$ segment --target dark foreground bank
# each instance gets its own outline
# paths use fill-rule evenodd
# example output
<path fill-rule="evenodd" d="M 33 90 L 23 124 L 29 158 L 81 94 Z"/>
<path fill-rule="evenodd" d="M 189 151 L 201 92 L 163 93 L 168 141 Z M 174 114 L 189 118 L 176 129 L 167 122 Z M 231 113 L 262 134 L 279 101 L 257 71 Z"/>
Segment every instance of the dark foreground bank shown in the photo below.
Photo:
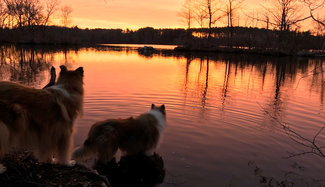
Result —
<path fill-rule="evenodd" d="M 41 163 L 36 160 L 30 152 L 24 151 L 26 152 L 18 152 L 7 155 L 2 161 L 7 168 L 7 170 L 4 174 L 0 175 L 0 187 L 33 186 L 106 186 L 147 187 L 154 186 L 163 182 L 165 175 L 164 163 L 161 157 L 156 154 L 150 157 L 139 155 L 126 157 L 122 157 L 118 163 L 114 160 L 105 165 L 98 164 L 94 170 L 78 164 L 72 167 L 54 164 Z"/>
<path fill-rule="evenodd" d="M 27 152 L 21 152 L 8 155 L 2 161 L 7 168 L 7 170 L 4 174 L 0 175 L 0 182 L 1 186 L 108 186 L 109 184 L 107 180 L 104 176 L 98 175 L 95 171 L 80 165 L 78 165 L 71 167 L 61 165 L 41 163 L 36 160 L 31 153 Z"/>

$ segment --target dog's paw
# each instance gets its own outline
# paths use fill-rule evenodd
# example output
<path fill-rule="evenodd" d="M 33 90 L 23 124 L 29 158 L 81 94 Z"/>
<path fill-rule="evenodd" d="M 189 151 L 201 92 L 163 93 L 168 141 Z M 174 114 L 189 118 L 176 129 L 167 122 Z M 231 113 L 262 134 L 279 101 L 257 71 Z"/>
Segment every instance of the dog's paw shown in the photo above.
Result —
<path fill-rule="evenodd" d="M 76 161 L 74 160 L 70 160 L 68 163 L 68 167 L 74 167 L 76 165 Z"/>
<path fill-rule="evenodd" d="M 6 172 L 7 169 L 4 165 L 0 164 L 0 174 L 4 174 L 2 173 Z"/>

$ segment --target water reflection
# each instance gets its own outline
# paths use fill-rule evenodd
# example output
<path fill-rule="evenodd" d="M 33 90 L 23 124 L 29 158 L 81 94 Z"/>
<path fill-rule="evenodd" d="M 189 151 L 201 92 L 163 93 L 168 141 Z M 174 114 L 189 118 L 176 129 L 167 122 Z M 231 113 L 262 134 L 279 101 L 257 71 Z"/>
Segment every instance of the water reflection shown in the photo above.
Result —
<path fill-rule="evenodd" d="M 319 91 L 320 93 L 320 100 L 323 105 L 324 103 L 324 98 L 325 82 L 324 69 L 323 65 L 324 61 L 318 59 L 316 60 L 315 61 L 315 65 L 313 70 L 312 71 L 312 82 L 310 86 L 310 90 L 312 90 L 314 89 Z M 304 76 L 307 77 L 308 75 Z"/>
<path fill-rule="evenodd" d="M 282 121 L 292 124 L 293 129 L 305 137 L 313 137 L 323 123 L 324 115 L 324 91 L 325 87 L 324 60 L 318 59 L 301 59 L 286 57 L 268 57 L 255 55 L 233 54 L 185 53 L 176 53 L 172 51 L 156 50 L 152 51 L 148 54 L 140 54 L 138 50 L 126 48 L 108 47 L 76 48 L 46 48 L 2 47 L 1 52 L 0 79 L 16 81 L 36 85 L 43 86 L 48 82 L 50 65 L 56 66 L 64 64 L 71 68 L 83 66 L 85 70 L 85 91 L 84 114 L 76 125 L 75 145 L 77 146 L 83 142 L 90 127 L 94 122 L 109 118 L 125 118 L 143 113 L 151 103 L 166 103 L 168 123 L 161 146 L 158 152 L 163 156 L 166 169 L 174 176 L 182 176 L 182 182 L 180 186 L 227 186 L 229 181 L 234 182 L 238 181 L 239 186 L 253 186 L 249 177 L 253 175 L 244 168 L 251 159 L 267 173 L 274 175 L 281 176 L 281 171 L 291 171 L 292 167 L 290 161 L 281 159 L 289 151 L 296 152 L 301 148 L 289 139 L 269 117 L 273 116 Z M 301 176 L 321 177 L 323 161 L 308 157 L 295 161 L 309 169 L 301 172 Z M 171 180 L 167 173 L 164 185 Z M 324 141 L 324 135 L 320 134 L 318 141 Z M 26 70 L 34 75 L 27 76 Z M 23 75 L 18 76 L 16 70 Z M 15 71 L 9 69 L 13 67 Z"/>
<path fill-rule="evenodd" d="M 185 104 L 189 98 L 191 103 L 194 99 L 197 104 L 201 106 L 201 113 L 205 113 L 207 106 L 213 106 L 217 107 L 222 111 L 235 100 L 238 99 L 239 94 L 246 94 L 247 101 L 259 95 L 265 96 L 263 100 L 255 100 L 270 112 L 276 116 L 281 114 L 285 106 L 283 101 L 289 98 L 289 94 L 299 91 L 314 93 L 318 93 L 320 103 L 324 104 L 324 94 L 325 86 L 324 79 L 323 60 L 319 59 L 299 59 L 287 57 L 268 57 L 255 55 L 233 54 L 186 53 L 177 53 L 167 50 L 154 50 L 144 51 L 143 49 L 135 50 L 130 48 L 110 47 L 103 46 L 92 48 L 61 48 L 38 46 L 31 47 L 27 46 L 0 46 L 0 79 L 19 82 L 29 85 L 40 85 L 47 81 L 49 74 L 49 68 L 55 61 L 70 66 L 79 60 L 88 61 L 98 60 L 98 54 L 110 53 L 118 58 L 119 55 L 123 56 L 125 53 L 131 60 L 131 56 L 151 60 L 168 59 L 168 58 L 181 64 L 185 63 L 184 80 L 182 88 Z M 83 55 L 81 60 L 80 53 L 88 55 Z M 96 53 L 91 56 L 90 53 Z"/>
<path fill-rule="evenodd" d="M 44 51 L 41 51 L 34 48 L 29 48 L 9 46 L 0 46 L 0 76 L 1 80 L 15 81 L 18 82 L 29 85 L 38 85 L 45 79 L 44 71 L 49 69 L 53 60 L 53 53 L 48 53 Z"/>
<path fill-rule="evenodd" d="M 229 54 L 209 56 L 207 55 L 193 55 L 185 54 L 184 56 L 186 60 L 185 75 L 185 81 L 184 85 L 185 95 L 190 94 L 187 92 L 201 90 L 201 107 L 204 109 L 209 96 L 208 92 L 209 84 L 213 84 L 217 81 L 217 85 L 212 85 L 221 87 L 220 95 L 221 103 L 220 109 L 224 111 L 229 95 L 233 89 L 237 89 L 246 85 L 246 91 L 259 92 L 261 93 L 269 88 L 273 89 L 273 93 L 269 100 L 268 106 L 275 112 L 281 112 L 283 105 L 282 100 L 286 98 L 281 95 L 289 89 L 297 89 L 297 87 L 304 89 L 309 89 L 301 87 L 308 86 L 310 91 L 315 91 L 320 93 L 320 102 L 323 103 L 324 97 L 324 80 L 323 61 L 318 59 L 318 60 L 299 59 L 287 57 L 272 57 L 237 55 Z M 311 81 L 306 85 L 299 85 L 302 78 Z M 216 78 L 219 80 L 212 80 L 213 83 L 209 83 L 209 77 L 211 76 Z M 191 82 L 199 81 L 200 85 L 191 84 Z M 189 71 L 192 65 L 193 71 Z M 201 78 L 204 70 L 204 78 Z M 189 89 L 190 84 L 193 88 Z M 282 90 L 284 86 L 286 90 Z M 213 69 L 209 66 L 214 66 Z"/>

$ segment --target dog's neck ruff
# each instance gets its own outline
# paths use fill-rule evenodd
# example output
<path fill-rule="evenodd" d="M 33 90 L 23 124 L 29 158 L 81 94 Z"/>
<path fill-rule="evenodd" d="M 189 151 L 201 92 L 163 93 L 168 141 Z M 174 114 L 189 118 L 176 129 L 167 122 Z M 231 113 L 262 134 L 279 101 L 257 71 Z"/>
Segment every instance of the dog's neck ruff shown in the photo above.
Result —
<path fill-rule="evenodd" d="M 165 117 L 160 111 L 156 110 L 150 110 L 148 113 L 152 115 L 156 118 L 158 122 L 158 126 L 157 127 L 159 131 L 160 135 L 161 134 L 165 126 Z"/>
<path fill-rule="evenodd" d="M 63 85 L 55 85 L 48 88 L 51 89 L 55 90 L 59 92 L 63 95 L 68 99 L 72 98 L 71 97 L 71 96 L 67 90 L 65 89 Z"/>

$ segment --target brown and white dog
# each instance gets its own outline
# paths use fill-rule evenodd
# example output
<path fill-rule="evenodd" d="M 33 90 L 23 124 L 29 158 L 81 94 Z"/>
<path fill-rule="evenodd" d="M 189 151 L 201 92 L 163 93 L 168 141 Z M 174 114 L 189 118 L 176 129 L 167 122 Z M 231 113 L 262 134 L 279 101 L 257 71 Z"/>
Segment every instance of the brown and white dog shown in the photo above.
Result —
<path fill-rule="evenodd" d="M 105 164 L 112 160 L 118 149 L 120 149 L 123 156 L 139 154 L 145 154 L 148 156 L 152 155 L 157 146 L 160 137 L 165 125 L 166 117 L 165 106 L 156 107 L 153 103 L 150 111 L 134 118 L 132 117 L 125 119 L 110 119 L 95 123 L 91 128 L 88 134 L 88 136 L 83 145 L 75 150 L 72 155 L 72 159 L 74 159 L 78 162 L 95 154 L 99 163 Z"/>
<path fill-rule="evenodd" d="M 61 70 L 57 81 L 54 85 L 41 89 L 35 89 L 18 84 L 9 82 L 0 82 L 0 160 L 7 153 L 12 150 L 17 150 L 26 149 L 32 151 L 39 160 L 45 162 L 51 161 L 54 156 L 60 164 L 68 164 L 70 158 L 71 138 L 73 130 L 73 124 L 78 115 L 82 111 L 83 95 L 83 68 L 81 67 L 73 71 L 69 71 L 65 66 L 60 66 Z M 0 173 L 7 169 L 0 163 Z"/>

